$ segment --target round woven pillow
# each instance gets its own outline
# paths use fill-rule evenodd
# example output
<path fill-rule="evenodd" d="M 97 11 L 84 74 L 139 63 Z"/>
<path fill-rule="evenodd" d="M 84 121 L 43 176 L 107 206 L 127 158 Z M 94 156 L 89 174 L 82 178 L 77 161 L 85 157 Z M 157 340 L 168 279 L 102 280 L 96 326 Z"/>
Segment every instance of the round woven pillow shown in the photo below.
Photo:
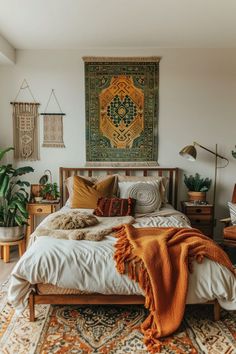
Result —
<path fill-rule="evenodd" d="M 149 213 L 159 209 L 161 205 L 161 200 L 158 185 L 149 183 L 137 183 L 133 185 L 128 189 L 128 196 L 132 198 L 136 199 L 136 204 L 135 209 L 136 213 Z"/>

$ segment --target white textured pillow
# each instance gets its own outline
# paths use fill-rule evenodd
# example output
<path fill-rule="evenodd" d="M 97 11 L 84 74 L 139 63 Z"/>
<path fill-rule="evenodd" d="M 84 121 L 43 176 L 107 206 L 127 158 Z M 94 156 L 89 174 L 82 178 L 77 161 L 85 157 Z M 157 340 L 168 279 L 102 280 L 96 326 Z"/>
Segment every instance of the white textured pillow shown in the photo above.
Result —
<path fill-rule="evenodd" d="M 150 182 L 155 182 L 159 183 L 159 190 L 162 203 L 163 204 L 168 203 L 168 197 L 167 199 L 168 192 L 168 188 L 169 178 L 165 176 L 126 176 L 118 175 L 118 181 L 121 182 L 132 182 L 130 183 L 138 182 L 142 182 L 146 183 L 152 181 Z"/>
<path fill-rule="evenodd" d="M 159 182 L 155 181 L 138 182 L 140 181 L 134 182 L 125 181 L 123 182 L 118 182 L 120 193 L 120 198 L 126 198 L 130 197 L 136 199 L 135 212 L 144 214 L 159 210 L 162 202 L 160 194 L 160 189 Z"/>
<path fill-rule="evenodd" d="M 236 225 L 236 204 L 234 203 L 228 202 L 228 204 L 230 212 L 231 221 L 233 225 Z"/>

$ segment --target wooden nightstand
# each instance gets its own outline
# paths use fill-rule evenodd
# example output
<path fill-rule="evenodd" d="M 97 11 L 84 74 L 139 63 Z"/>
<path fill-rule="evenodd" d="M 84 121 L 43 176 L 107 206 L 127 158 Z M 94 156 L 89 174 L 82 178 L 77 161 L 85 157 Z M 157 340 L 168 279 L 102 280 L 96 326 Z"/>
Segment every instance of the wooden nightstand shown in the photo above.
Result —
<path fill-rule="evenodd" d="M 28 211 L 29 215 L 28 224 L 26 235 L 26 247 L 27 247 L 29 239 L 30 236 L 33 232 L 35 228 L 35 217 L 42 215 L 47 215 L 53 213 L 59 208 L 60 202 L 61 201 L 57 201 L 53 202 L 49 202 L 33 203 L 29 203 L 28 206 Z"/>
<path fill-rule="evenodd" d="M 196 228 L 203 232 L 206 235 L 212 238 L 213 238 L 213 229 L 214 225 L 213 214 L 213 205 L 211 204 L 202 205 L 202 204 L 197 205 L 189 202 L 183 201 L 181 203 L 182 212 L 190 219 L 191 225 L 194 228 Z"/>

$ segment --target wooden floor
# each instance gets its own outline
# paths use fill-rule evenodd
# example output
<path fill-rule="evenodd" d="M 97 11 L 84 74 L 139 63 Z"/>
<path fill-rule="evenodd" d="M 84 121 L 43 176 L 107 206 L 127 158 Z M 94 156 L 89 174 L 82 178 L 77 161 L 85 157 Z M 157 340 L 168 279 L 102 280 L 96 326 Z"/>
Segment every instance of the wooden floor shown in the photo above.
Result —
<path fill-rule="evenodd" d="M 0 259 L 0 284 L 6 281 L 19 258 L 18 251 L 18 247 L 11 247 L 10 254 L 10 262 L 8 263 L 4 263 L 2 259 Z"/>

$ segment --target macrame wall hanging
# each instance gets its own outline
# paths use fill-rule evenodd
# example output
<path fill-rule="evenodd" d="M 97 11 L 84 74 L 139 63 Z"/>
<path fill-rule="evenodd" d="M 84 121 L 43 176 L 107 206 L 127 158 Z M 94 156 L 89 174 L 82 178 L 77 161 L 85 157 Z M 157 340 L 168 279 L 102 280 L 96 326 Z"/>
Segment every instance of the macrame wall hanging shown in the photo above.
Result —
<path fill-rule="evenodd" d="M 64 148 L 65 147 L 63 139 L 63 117 L 66 114 L 62 112 L 60 105 L 53 89 L 52 90 L 44 112 L 40 114 L 44 116 L 44 129 L 43 127 L 44 134 L 43 147 L 49 147 Z M 60 113 L 46 113 L 48 107 L 51 99 L 52 97 L 54 98 L 58 107 L 60 111 Z"/>
<path fill-rule="evenodd" d="M 24 79 L 15 99 L 11 104 L 13 105 L 13 128 L 14 152 L 14 157 L 19 160 L 39 160 L 38 134 L 38 108 L 40 104 L 36 102 L 28 83 L 25 79 Z M 21 102 L 17 101 L 19 93 L 26 89 L 27 89 L 31 96 L 34 102 Z"/>

